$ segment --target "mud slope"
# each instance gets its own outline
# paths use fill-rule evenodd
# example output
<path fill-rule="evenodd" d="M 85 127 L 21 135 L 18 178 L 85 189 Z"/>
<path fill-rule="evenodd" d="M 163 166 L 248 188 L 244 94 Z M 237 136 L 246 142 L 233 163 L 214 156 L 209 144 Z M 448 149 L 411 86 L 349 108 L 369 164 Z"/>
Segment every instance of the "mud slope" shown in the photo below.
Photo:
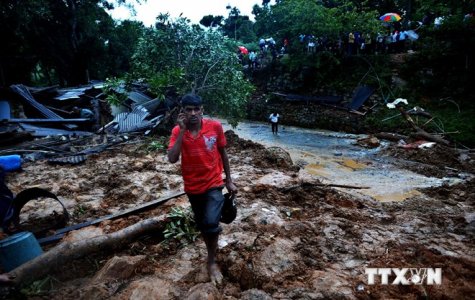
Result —
<path fill-rule="evenodd" d="M 231 132 L 227 133 L 232 174 L 241 191 L 238 198 L 239 214 L 235 223 L 224 225 L 218 257 L 225 279 L 222 286 L 215 287 L 209 284 L 204 265 L 206 254 L 204 243 L 199 239 L 185 246 L 175 242 L 163 243 L 161 234 L 147 236 L 116 252 L 100 252 L 59 267 L 47 280 L 42 292 L 47 298 L 62 299 L 323 299 L 431 298 L 475 299 L 475 216 L 474 212 L 475 182 L 420 190 L 421 194 L 402 202 L 382 202 L 358 197 L 350 190 L 343 191 L 314 185 L 318 180 L 292 164 L 289 154 L 278 148 L 266 148 L 258 144 L 240 139 Z M 74 222 L 79 222 L 140 204 L 182 189 L 179 166 L 166 163 L 164 153 L 146 153 L 142 145 L 130 145 L 91 157 L 82 166 L 50 166 L 40 161 L 25 165 L 22 172 L 10 174 L 7 180 L 9 187 L 15 192 L 33 185 L 39 185 L 57 193 L 74 215 Z M 442 285 L 367 285 L 365 267 L 414 268 L 442 268 Z M 94 230 L 100 232 L 111 232 L 135 223 L 142 219 L 169 212 L 172 207 L 188 205 L 185 197 L 181 197 L 159 208 L 122 219 L 103 223 Z M 39 209 L 33 206 L 25 210 L 25 220 Z M 36 295 L 41 292 L 31 286 L 26 291 Z"/>

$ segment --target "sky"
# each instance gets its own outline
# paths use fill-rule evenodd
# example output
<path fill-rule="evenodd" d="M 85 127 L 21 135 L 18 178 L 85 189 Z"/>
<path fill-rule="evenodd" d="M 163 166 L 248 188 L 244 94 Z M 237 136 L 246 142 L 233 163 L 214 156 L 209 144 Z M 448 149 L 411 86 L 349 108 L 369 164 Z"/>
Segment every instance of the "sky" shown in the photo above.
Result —
<path fill-rule="evenodd" d="M 177 18 L 183 12 L 182 16 L 190 19 L 192 23 L 198 24 L 204 15 L 220 15 L 227 17 L 229 13 L 225 6 L 237 7 L 240 11 L 242 15 L 248 15 L 253 21 L 252 8 L 255 4 L 262 5 L 262 0 L 149 0 L 139 6 L 137 4 L 135 7 L 137 13 L 135 17 L 131 16 L 127 8 L 123 7 L 118 7 L 109 13 L 114 17 L 112 18 L 121 20 L 126 19 L 132 19 L 142 21 L 147 26 L 154 25 L 156 16 L 157 16 L 161 13 L 169 13 L 172 18 Z"/>

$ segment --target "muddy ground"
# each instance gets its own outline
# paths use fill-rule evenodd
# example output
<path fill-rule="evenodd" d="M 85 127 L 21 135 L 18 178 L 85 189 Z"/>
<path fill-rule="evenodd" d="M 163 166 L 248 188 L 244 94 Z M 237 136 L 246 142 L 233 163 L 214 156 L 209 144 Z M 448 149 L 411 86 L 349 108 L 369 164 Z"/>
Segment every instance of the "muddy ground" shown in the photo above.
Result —
<path fill-rule="evenodd" d="M 289 154 L 278 148 L 268 148 L 240 138 L 228 131 L 229 153 L 233 177 L 240 190 L 238 198 L 239 215 L 232 224 L 223 226 L 218 257 L 224 276 L 224 284 L 216 287 L 210 284 L 205 270 L 206 250 L 201 238 L 186 244 L 177 240 L 165 240 L 162 232 L 149 234 L 119 249 L 97 252 L 57 267 L 49 276 L 18 290 L 10 290 L 9 298 L 27 294 L 27 298 L 78 299 L 321 299 L 325 298 L 370 299 L 390 298 L 475 299 L 475 183 L 472 178 L 462 184 L 420 190 L 424 194 L 401 202 L 382 202 L 359 198 L 350 190 L 344 191 L 318 186 L 319 180 L 291 163 Z M 179 165 L 168 164 L 163 152 L 148 152 L 145 144 L 135 143 L 90 156 L 84 164 L 75 166 L 52 166 L 40 161 L 25 164 L 22 171 L 8 175 L 7 184 L 14 193 L 31 186 L 43 187 L 57 194 L 72 214 L 72 224 L 106 215 L 166 196 L 182 189 Z M 474 172 L 474 159 L 452 150 L 435 148 L 430 160 L 425 155 L 419 157 L 413 150 L 403 165 L 419 173 L 444 176 L 449 172 Z M 375 285 L 367 285 L 366 267 L 409 268 L 442 268 L 442 285 L 381 285 L 378 280 Z M 119 230 L 144 219 L 169 213 L 173 207 L 188 207 L 187 199 L 183 196 L 154 209 L 80 230 L 82 239 Z M 22 222 L 27 223 L 46 214 L 61 211 L 59 206 L 46 200 L 31 204 L 22 211 Z M 409 154 L 391 146 L 384 154 L 401 157 Z M 78 238 L 78 232 L 72 232 L 66 239 Z M 45 247 L 46 251 L 55 245 Z"/>

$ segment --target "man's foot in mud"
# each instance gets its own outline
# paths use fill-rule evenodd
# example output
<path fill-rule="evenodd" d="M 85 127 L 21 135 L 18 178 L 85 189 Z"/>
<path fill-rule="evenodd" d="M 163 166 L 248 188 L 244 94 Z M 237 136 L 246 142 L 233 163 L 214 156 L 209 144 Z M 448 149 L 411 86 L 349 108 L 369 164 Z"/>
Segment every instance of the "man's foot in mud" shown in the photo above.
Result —
<path fill-rule="evenodd" d="M 211 283 L 212 283 L 215 285 L 221 285 L 223 280 L 223 276 L 217 264 L 215 262 L 214 264 L 208 265 L 208 271 Z"/>

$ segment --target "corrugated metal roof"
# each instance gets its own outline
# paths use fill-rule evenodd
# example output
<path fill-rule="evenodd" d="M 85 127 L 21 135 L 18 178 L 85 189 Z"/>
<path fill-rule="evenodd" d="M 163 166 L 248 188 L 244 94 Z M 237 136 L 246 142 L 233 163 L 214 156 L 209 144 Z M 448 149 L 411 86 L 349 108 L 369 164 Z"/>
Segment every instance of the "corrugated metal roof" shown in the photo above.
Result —
<path fill-rule="evenodd" d="M 137 107 L 142 107 L 146 109 L 149 113 L 153 113 L 159 106 L 161 102 L 161 100 L 159 99 L 152 99 L 152 100 L 139 104 L 135 105 L 134 108 L 134 109 Z"/>
<path fill-rule="evenodd" d="M 62 157 L 49 159 L 46 161 L 50 164 L 54 164 L 63 165 L 69 164 L 74 165 L 79 164 L 83 162 L 87 159 L 87 156 L 85 155 L 76 155 L 72 156 Z"/>
<path fill-rule="evenodd" d="M 128 93 L 128 98 L 134 102 L 135 103 L 139 104 L 151 101 L 152 100 L 153 100 L 152 98 L 140 92 L 133 91 Z"/>
<path fill-rule="evenodd" d="M 80 99 L 81 96 L 84 95 L 84 89 L 82 90 L 66 91 L 64 92 L 60 95 L 55 97 L 54 99 L 59 100 L 78 99 Z"/>
<path fill-rule="evenodd" d="M 22 128 L 26 131 L 31 133 L 33 137 L 41 137 L 57 135 L 69 135 L 69 136 L 73 135 L 80 136 L 89 136 L 94 134 L 90 132 L 80 131 L 72 131 L 52 128 L 40 127 L 22 123 L 18 125 L 20 125 L 21 129 Z"/>
<path fill-rule="evenodd" d="M 63 119 L 63 118 L 35 100 L 34 98 L 29 91 L 24 85 L 18 84 L 20 85 L 12 85 L 11 88 L 12 90 L 22 96 L 21 98 L 23 99 L 36 109 L 44 116 L 47 118 L 52 119 Z M 63 125 L 70 129 L 74 129 L 78 127 L 76 125 L 68 124 Z"/>
<path fill-rule="evenodd" d="M 150 115 L 146 109 L 140 106 L 136 106 L 132 112 L 128 113 L 121 113 L 117 115 L 114 121 L 118 123 L 119 133 L 129 132 L 136 131 L 141 129 L 146 128 L 152 125 L 151 121 L 144 120 Z"/>

